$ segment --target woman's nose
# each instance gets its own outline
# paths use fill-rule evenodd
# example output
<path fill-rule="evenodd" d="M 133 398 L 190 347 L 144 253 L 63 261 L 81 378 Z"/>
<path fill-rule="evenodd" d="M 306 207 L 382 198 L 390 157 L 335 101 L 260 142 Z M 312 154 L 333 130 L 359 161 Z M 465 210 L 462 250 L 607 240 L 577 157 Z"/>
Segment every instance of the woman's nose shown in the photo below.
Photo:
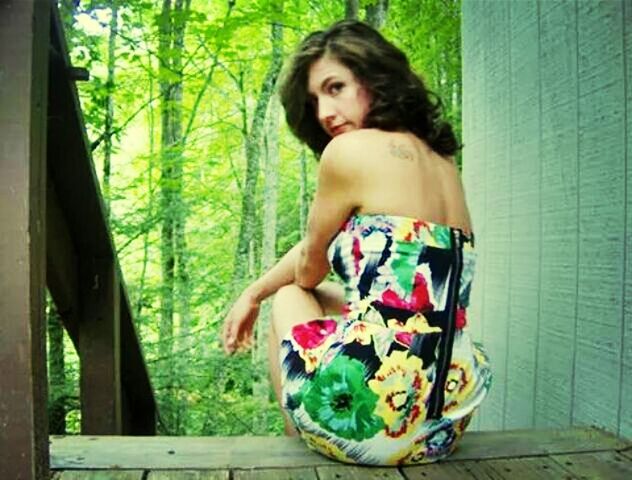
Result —
<path fill-rule="evenodd" d="M 321 100 L 318 104 L 318 118 L 321 123 L 326 123 L 332 119 L 335 115 L 335 111 L 333 107 L 332 103 L 326 100 Z"/>

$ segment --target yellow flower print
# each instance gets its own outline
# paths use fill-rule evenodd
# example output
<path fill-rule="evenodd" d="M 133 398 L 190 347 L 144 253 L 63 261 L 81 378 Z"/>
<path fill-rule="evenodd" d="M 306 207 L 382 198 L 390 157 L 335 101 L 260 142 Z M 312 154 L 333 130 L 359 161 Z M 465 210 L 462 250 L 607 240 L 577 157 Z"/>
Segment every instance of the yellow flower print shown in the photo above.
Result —
<path fill-rule="evenodd" d="M 358 318 L 363 317 L 363 320 L 367 321 L 366 320 L 365 316 L 367 312 L 371 310 L 371 304 L 373 300 L 369 297 L 367 297 L 350 306 L 350 310 L 346 313 L 345 318 Z"/>
<path fill-rule="evenodd" d="M 468 398 L 474 387 L 474 379 L 471 364 L 453 359 L 448 371 L 444 390 L 445 392 L 445 400 L 442 414 L 446 414 L 458 407 L 462 401 Z"/>
<path fill-rule="evenodd" d="M 294 349 L 305 363 L 305 372 L 310 373 L 314 371 L 334 340 L 337 327 L 337 322 L 332 319 L 319 319 L 294 326 L 291 331 L 290 340 Z"/>
<path fill-rule="evenodd" d="M 387 320 L 388 327 L 398 331 L 417 334 L 423 334 L 443 331 L 440 327 L 433 327 L 429 325 L 425 316 L 419 312 L 417 314 L 407 319 L 405 323 L 395 319 L 391 319 Z"/>
<path fill-rule="evenodd" d="M 363 345 L 370 345 L 372 341 L 372 334 L 378 333 L 379 327 L 378 325 L 369 323 L 363 321 L 361 322 L 355 322 L 349 327 L 345 333 L 344 344 L 354 342 L 354 341 Z"/>
<path fill-rule="evenodd" d="M 311 349 L 307 349 L 297 348 L 297 352 L 302 360 L 304 361 L 305 365 L 304 369 L 306 373 L 313 373 L 319 364 L 322 358 L 327 351 L 331 343 L 330 341 L 326 341 L 326 342 L 315 348 Z"/>
<path fill-rule="evenodd" d="M 406 218 L 402 217 L 397 223 L 392 233 L 393 239 L 396 241 L 412 241 L 415 230 L 415 220 L 411 218 Z"/>
<path fill-rule="evenodd" d="M 425 372 L 422 368 L 422 362 L 420 358 L 413 356 L 408 357 L 407 352 L 401 351 L 395 351 L 390 356 L 383 359 L 383 363 L 373 379 L 368 382 L 369 388 L 379 395 L 375 413 L 384 419 L 385 427 L 385 433 L 389 436 L 397 438 L 407 433 L 410 427 L 426 417 L 426 402 L 431 390 L 431 386 L 426 377 Z"/>
<path fill-rule="evenodd" d="M 302 432 L 301 434 L 306 443 L 309 448 L 318 452 L 330 458 L 340 461 L 349 463 L 353 460 L 349 457 L 331 441 L 319 436 L 306 432 Z"/>

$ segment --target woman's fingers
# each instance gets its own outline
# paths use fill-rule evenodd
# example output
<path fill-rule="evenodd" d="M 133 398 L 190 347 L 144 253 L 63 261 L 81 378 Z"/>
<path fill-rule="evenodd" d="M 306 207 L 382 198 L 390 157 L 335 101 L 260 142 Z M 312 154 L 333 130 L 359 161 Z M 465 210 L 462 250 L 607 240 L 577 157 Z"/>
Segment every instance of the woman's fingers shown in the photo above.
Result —
<path fill-rule="evenodd" d="M 243 322 L 235 321 L 230 317 L 225 323 L 224 344 L 224 349 L 227 354 L 231 354 L 238 350 L 241 350 L 250 343 L 249 337 L 250 338 L 252 333 L 252 329 L 244 328 Z"/>
<path fill-rule="evenodd" d="M 238 332 L 237 337 L 237 343 L 240 350 L 245 350 L 249 349 L 252 344 L 252 328 L 246 325 Z"/>
<path fill-rule="evenodd" d="M 224 323 L 222 335 L 222 339 L 224 344 L 224 350 L 226 354 L 231 354 L 238 350 L 247 350 L 252 344 L 253 328 L 258 312 L 258 305 L 244 304 L 245 300 L 240 298 L 230 311 Z"/>
<path fill-rule="evenodd" d="M 223 340 L 225 353 L 230 354 L 234 352 L 235 348 L 235 342 L 236 336 L 235 327 L 235 323 L 232 319 L 232 317 L 230 314 L 224 322 L 223 335 L 222 334 Z"/>

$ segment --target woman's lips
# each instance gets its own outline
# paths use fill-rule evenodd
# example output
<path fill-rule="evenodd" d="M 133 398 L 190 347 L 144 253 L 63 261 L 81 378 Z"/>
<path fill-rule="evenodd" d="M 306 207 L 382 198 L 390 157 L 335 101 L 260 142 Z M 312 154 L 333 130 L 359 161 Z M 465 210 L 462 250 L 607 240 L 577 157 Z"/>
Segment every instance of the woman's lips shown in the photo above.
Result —
<path fill-rule="evenodd" d="M 334 127 L 333 126 L 330 130 L 332 136 L 334 136 L 338 135 L 346 130 L 346 128 L 348 125 L 348 123 L 345 123 L 338 126 Z"/>

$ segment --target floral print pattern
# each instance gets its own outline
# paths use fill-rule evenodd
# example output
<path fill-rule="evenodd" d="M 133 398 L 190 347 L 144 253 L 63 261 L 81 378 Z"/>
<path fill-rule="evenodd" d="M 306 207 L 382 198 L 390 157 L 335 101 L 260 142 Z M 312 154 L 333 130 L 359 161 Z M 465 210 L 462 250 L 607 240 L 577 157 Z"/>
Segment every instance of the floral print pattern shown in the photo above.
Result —
<path fill-rule="evenodd" d="M 467 329 L 466 315 L 475 261 L 474 241 L 459 230 L 411 218 L 386 215 L 352 215 L 329 246 L 329 263 L 345 285 L 346 303 L 341 319 L 317 319 L 297 326 L 282 340 L 281 353 L 283 404 L 309 448 L 342 462 L 381 465 L 414 464 L 436 461 L 450 454 L 491 386 L 489 359 L 480 345 L 472 342 Z"/>
<path fill-rule="evenodd" d="M 306 411 L 322 428 L 333 433 L 342 438 L 361 440 L 371 437 L 384 426 L 382 418 L 374 414 L 378 395 L 365 385 L 365 366 L 359 361 L 340 354 L 328 365 L 319 369 L 312 381 L 304 385 L 305 392 L 301 396 Z"/>
<path fill-rule="evenodd" d="M 404 434 L 416 423 L 426 415 L 426 402 L 430 392 L 431 384 L 428 379 L 427 374 L 422 368 L 420 358 L 409 356 L 403 351 L 396 351 L 390 356 L 385 358 L 380 368 L 375 374 L 374 378 L 368 382 L 369 389 L 379 393 L 379 399 L 376 409 L 376 414 L 384 419 L 386 436 L 397 438 Z"/>

